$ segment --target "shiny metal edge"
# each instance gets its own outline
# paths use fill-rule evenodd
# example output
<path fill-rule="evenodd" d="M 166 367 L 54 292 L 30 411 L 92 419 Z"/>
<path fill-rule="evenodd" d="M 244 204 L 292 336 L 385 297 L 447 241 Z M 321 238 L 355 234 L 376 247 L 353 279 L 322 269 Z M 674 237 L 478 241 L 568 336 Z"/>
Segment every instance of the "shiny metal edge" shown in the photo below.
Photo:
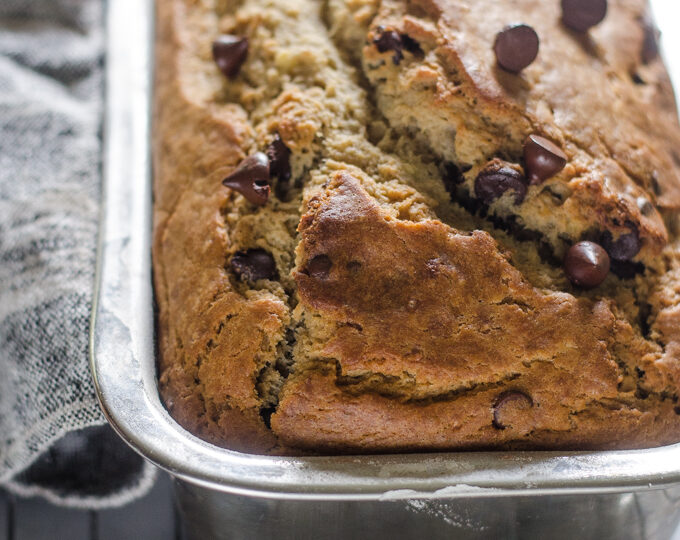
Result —
<path fill-rule="evenodd" d="M 186 481 L 223 492 L 280 499 L 383 500 L 620 492 L 661 488 L 680 482 L 680 444 L 646 450 L 599 452 L 494 452 L 293 458 L 256 456 L 225 450 L 206 443 L 181 428 L 166 412 L 158 396 L 155 360 L 153 298 L 150 255 L 151 224 L 150 112 L 153 56 L 153 0 L 118 0 L 108 3 L 108 49 L 107 66 L 104 183 L 104 201 L 101 220 L 95 299 L 91 324 L 90 360 L 100 404 L 111 425 L 132 448 L 155 464 Z"/>

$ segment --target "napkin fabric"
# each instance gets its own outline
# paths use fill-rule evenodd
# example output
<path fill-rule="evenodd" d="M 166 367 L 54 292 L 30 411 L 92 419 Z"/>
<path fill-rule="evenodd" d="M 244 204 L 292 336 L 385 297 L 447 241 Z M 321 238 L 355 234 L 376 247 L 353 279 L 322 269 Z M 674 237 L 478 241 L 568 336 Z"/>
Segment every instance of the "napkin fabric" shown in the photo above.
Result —
<path fill-rule="evenodd" d="M 148 490 L 154 477 L 151 467 L 131 451 L 107 426 L 96 399 L 88 362 L 88 331 L 93 288 L 100 196 L 104 42 L 103 19 L 104 6 L 102 0 L 0 0 L 0 483 L 19 494 L 41 494 L 59 503 L 92 508 L 125 503 Z"/>

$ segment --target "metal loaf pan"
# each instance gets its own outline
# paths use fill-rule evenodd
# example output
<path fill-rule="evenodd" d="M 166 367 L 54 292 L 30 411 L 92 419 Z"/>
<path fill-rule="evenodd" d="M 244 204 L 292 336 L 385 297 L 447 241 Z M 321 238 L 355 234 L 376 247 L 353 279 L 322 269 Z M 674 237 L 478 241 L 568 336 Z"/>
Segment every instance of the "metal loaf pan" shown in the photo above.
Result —
<path fill-rule="evenodd" d="M 550 538 L 572 538 L 576 531 L 593 538 L 670 538 L 680 515 L 680 445 L 636 451 L 582 452 L 511 452 L 292 458 L 249 455 L 214 447 L 183 430 L 168 414 L 159 400 L 157 385 L 150 247 L 151 237 L 150 105 L 153 56 L 153 0 L 116 0 L 108 3 L 107 112 L 105 134 L 105 182 L 96 294 L 91 331 L 91 363 L 101 404 L 111 424 L 131 447 L 174 477 L 179 502 L 191 538 L 451 538 L 527 538 L 550 532 Z"/>

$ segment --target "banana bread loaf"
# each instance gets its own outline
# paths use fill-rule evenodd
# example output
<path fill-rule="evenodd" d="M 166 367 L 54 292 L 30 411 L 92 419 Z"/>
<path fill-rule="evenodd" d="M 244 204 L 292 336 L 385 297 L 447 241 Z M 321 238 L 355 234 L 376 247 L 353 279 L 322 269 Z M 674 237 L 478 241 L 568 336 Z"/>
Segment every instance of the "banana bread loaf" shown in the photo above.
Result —
<path fill-rule="evenodd" d="M 678 212 L 680 205 L 680 130 L 671 85 L 658 52 L 656 31 L 641 0 L 158 0 L 154 138 L 154 271 L 158 316 L 160 391 L 170 413 L 184 428 L 218 445 L 242 451 L 273 454 L 478 449 L 585 449 L 649 447 L 680 441 L 680 255 Z"/>

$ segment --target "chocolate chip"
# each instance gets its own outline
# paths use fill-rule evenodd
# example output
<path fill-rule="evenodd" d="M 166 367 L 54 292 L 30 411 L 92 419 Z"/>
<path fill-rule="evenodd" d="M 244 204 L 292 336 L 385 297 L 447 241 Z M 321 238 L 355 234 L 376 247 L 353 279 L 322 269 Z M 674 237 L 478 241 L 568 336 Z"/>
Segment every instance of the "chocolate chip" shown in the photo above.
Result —
<path fill-rule="evenodd" d="M 421 56 L 424 54 L 422 49 L 417 41 L 406 34 L 402 34 L 400 35 L 404 49 L 416 56 Z"/>
<path fill-rule="evenodd" d="M 262 279 L 275 280 L 278 275 L 275 262 L 271 254 L 259 248 L 236 252 L 230 262 L 231 267 L 235 274 L 242 280 L 255 281 Z"/>
<path fill-rule="evenodd" d="M 532 185 L 539 184 L 557 174 L 565 167 L 568 158 L 561 148 L 548 139 L 538 135 L 532 134 L 526 140 L 524 146 L 524 158 L 529 180 Z"/>
<path fill-rule="evenodd" d="M 606 230 L 602 235 L 601 242 L 602 246 L 613 260 L 620 261 L 630 261 L 639 253 L 641 246 L 638 232 L 636 229 L 631 232 L 620 235 L 618 239 L 614 240 L 612 233 Z"/>
<path fill-rule="evenodd" d="M 536 59 L 539 49 L 539 40 L 538 36 L 533 28 L 525 24 L 509 25 L 497 34 L 494 46 L 494 51 L 499 65 L 504 69 L 513 73 L 518 73 L 528 66 Z"/>
<path fill-rule="evenodd" d="M 516 170 L 497 161 L 493 162 L 480 172 L 475 181 L 474 188 L 475 196 L 486 204 L 490 204 L 503 195 L 507 191 L 512 189 L 515 193 L 515 204 L 520 204 L 525 198 L 527 191 L 526 179 Z"/>
<path fill-rule="evenodd" d="M 645 196 L 641 196 L 636 199 L 636 201 L 638 208 L 643 216 L 648 216 L 652 214 L 654 210 L 654 206 Z"/>
<path fill-rule="evenodd" d="M 361 262 L 357 261 L 351 261 L 346 264 L 346 269 L 351 273 L 355 274 L 357 273 L 361 270 L 362 266 Z"/>
<path fill-rule="evenodd" d="M 622 279 L 633 279 L 638 275 L 645 273 L 645 265 L 639 262 L 611 260 L 610 272 Z"/>
<path fill-rule="evenodd" d="M 493 418 L 492 425 L 497 429 L 502 430 L 512 426 L 507 421 L 503 422 L 503 418 L 509 411 L 524 410 L 530 409 L 533 405 L 533 399 L 522 391 L 508 391 L 501 394 L 497 399 L 493 407 Z"/>
<path fill-rule="evenodd" d="M 641 59 L 644 64 L 650 63 L 658 57 L 659 53 L 659 46 L 658 44 L 659 32 L 654 23 L 649 16 L 648 16 L 643 19 L 643 41 L 641 55 Z"/>
<path fill-rule="evenodd" d="M 266 149 L 266 153 L 269 159 L 270 175 L 278 177 L 278 182 L 276 186 L 276 191 L 279 198 L 285 198 L 288 190 L 291 176 L 291 168 L 290 161 L 291 151 L 285 144 L 277 132 L 272 141 Z"/>
<path fill-rule="evenodd" d="M 244 159 L 232 173 L 222 181 L 224 185 L 242 194 L 251 203 L 257 205 L 263 205 L 267 202 L 270 192 L 270 186 L 268 185 L 270 174 L 270 169 L 269 158 L 263 152 L 256 152 L 256 153 Z"/>
<path fill-rule="evenodd" d="M 582 241 L 572 246 L 568 251 L 564 260 L 564 268 L 568 278 L 575 285 L 586 289 L 596 287 L 602 283 L 608 275 L 610 268 L 610 258 L 606 251 L 598 244 L 588 241 Z"/>
<path fill-rule="evenodd" d="M 645 80 L 637 73 L 631 73 L 631 78 L 634 84 L 639 85 L 645 85 L 647 84 Z"/>
<path fill-rule="evenodd" d="M 568 27 L 578 32 L 585 32 L 590 28 L 600 23 L 605 17 L 607 13 L 607 0 L 561 0 L 563 23 Z"/>
<path fill-rule="evenodd" d="M 384 53 L 388 51 L 394 51 L 394 54 L 392 58 L 394 64 L 397 66 L 403 57 L 402 50 L 404 46 L 402 39 L 399 33 L 393 30 L 388 30 L 381 26 L 380 25 L 377 29 L 380 35 L 372 40 L 380 53 Z"/>
<path fill-rule="evenodd" d="M 326 279 L 328 276 L 332 267 L 332 262 L 327 255 L 318 255 L 309 261 L 304 271 L 311 277 L 317 279 Z"/>
<path fill-rule="evenodd" d="M 288 182 L 291 176 L 290 156 L 291 152 L 282 140 L 278 133 L 274 135 L 274 139 L 266 149 L 266 153 L 269 159 L 270 165 L 270 174 L 273 176 L 277 176 L 280 181 Z"/>
<path fill-rule="evenodd" d="M 452 162 L 445 162 L 442 168 L 442 179 L 445 189 L 449 194 L 454 195 L 456 191 L 456 186 L 462 184 L 465 180 L 463 173 L 459 167 Z"/>
<path fill-rule="evenodd" d="M 213 43 L 212 47 L 213 57 L 217 65 L 224 75 L 230 78 L 234 78 L 238 73 L 242 65 L 245 61 L 247 57 L 249 44 L 247 38 L 226 34 L 219 36 Z"/>

